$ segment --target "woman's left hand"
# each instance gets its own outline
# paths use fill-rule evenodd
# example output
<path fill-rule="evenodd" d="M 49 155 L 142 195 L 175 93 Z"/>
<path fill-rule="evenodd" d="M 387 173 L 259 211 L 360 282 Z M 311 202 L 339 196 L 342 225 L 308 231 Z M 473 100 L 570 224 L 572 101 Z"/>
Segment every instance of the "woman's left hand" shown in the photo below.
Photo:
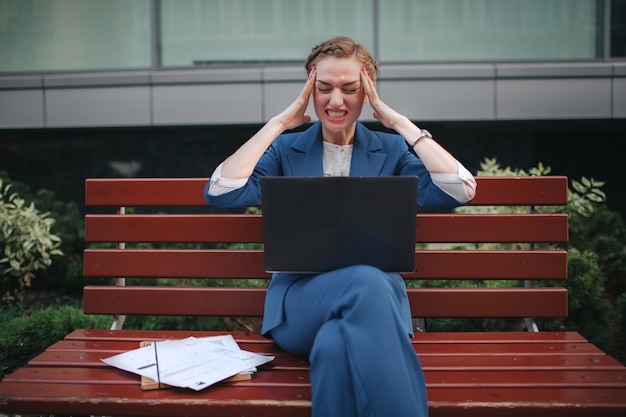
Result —
<path fill-rule="evenodd" d="M 394 129 L 402 116 L 382 101 L 378 95 L 375 84 L 370 76 L 366 67 L 362 67 L 360 75 L 365 94 L 370 104 L 374 111 L 373 116 L 382 123 L 385 127 Z"/>

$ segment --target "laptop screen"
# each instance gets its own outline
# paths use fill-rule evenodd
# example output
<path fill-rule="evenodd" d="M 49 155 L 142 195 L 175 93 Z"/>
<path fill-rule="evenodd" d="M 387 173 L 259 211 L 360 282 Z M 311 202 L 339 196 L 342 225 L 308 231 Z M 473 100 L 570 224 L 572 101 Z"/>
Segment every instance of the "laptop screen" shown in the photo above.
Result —
<path fill-rule="evenodd" d="M 265 263 L 267 272 L 319 273 L 359 264 L 372 265 L 386 272 L 414 272 L 417 201 L 417 177 L 388 176 L 384 177 L 265 177 L 261 179 Z"/>

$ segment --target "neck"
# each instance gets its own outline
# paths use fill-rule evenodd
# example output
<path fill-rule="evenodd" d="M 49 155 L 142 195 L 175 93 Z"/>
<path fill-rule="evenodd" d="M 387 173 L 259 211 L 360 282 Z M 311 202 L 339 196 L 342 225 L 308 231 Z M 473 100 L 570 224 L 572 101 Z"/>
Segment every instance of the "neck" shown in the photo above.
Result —
<path fill-rule="evenodd" d="M 350 129 L 337 132 L 327 130 L 323 128 L 322 132 L 323 140 L 329 143 L 341 146 L 352 144 L 354 140 L 356 126 L 354 126 Z"/>

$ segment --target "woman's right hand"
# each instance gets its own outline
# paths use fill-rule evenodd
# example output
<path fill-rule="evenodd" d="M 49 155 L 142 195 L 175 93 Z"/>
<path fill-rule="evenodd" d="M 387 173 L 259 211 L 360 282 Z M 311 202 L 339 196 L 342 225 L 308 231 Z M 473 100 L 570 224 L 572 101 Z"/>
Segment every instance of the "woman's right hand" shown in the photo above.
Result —
<path fill-rule="evenodd" d="M 284 130 L 292 129 L 310 121 L 311 117 L 305 114 L 309 101 L 312 92 L 316 81 L 316 70 L 315 66 L 312 66 L 306 83 L 301 92 L 294 102 L 289 105 L 286 109 L 275 117 L 280 123 L 283 126 Z"/>
<path fill-rule="evenodd" d="M 282 133 L 286 130 L 295 128 L 311 120 L 310 116 L 305 114 L 308 105 L 309 99 L 314 87 L 316 76 L 316 71 L 314 67 L 310 71 L 308 79 L 303 89 L 295 101 L 282 112 L 268 121 L 259 131 L 222 163 L 221 178 L 235 179 L 248 178 L 252 173 L 258 161 L 274 140 Z"/>

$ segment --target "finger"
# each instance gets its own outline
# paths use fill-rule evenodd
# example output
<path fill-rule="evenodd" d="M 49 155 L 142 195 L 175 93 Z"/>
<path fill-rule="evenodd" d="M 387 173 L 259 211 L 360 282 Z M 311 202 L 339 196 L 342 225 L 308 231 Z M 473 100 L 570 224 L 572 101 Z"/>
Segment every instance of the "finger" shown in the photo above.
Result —
<path fill-rule="evenodd" d="M 363 67 L 361 73 L 361 79 L 364 86 L 365 92 L 370 100 L 377 97 L 377 94 L 376 87 L 369 73 L 365 67 Z"/>
<path fill-rule="evenodd" d="M 308 98 L 309 97 L 313 89 L 316 79 L 316 71 L 315 67 L 312 67 L 311 71 L 309 73 L 307 81 L 303 89 L 302 94 Z"/>
<path fill-rule="evenodd" d="M 368 73 L 366 68 L 364 67 L 362 67 L 360 73 L 363 84 L 369 86 L 371 81 L 371 78 Z"/>
<path fill-rule="evenodd" d="M 367 75 L 367 74 L 364 67 L 363 67 L 360 74 L 361 80 L 364 90 L 365 94 L 369 97 L 370 96 L 372 91 L 372 87 L 370 83 L 371 81 Z"/>
<path fill-rule="evenodd" d="M 317 71 L 316 70 L 315 66 L 312 66 L 310 72 L 309 72 L 307 81 L 306 85 L 310 85 L 313 86 L 316 80 Z"/>

